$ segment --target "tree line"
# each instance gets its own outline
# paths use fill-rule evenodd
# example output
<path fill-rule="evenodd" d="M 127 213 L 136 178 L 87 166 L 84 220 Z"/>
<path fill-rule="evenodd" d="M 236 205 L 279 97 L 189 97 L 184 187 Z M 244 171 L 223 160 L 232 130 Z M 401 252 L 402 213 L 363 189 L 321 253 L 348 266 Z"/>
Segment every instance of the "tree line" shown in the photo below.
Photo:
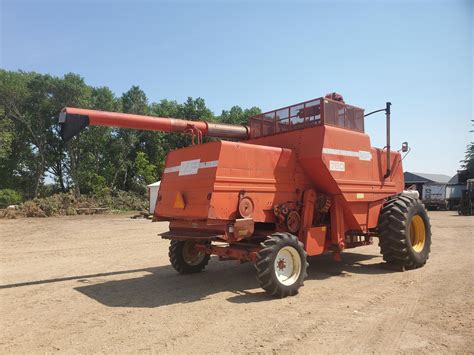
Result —
<path fill-rule="evenodd" d="M 58 122 L 59 111 L 66 106 L 130 113 L 235 124 L 246 124 L 248 117 L 261 112 L 256 106 L 246 110 L 236 105 L 216 116 L 206 105 L 203 98 L 189 98 L 183 103 L 165 99 L 150 103 L 144 91 L 134 85 L 120 96 L 116 96 L 107 86 L 95 87 L 87 84 L 80 75 L 70 73 L 60 77 L 32 72 L 0 70 L 0 191 L 7 191 L 14 196 L 5 200 L 12 201 L 50 195 L 57 192 L 73 191 L 77 194 L 98 194 L 110 191 L 120 190 L 144 193 L 146 184 L 160 180 L 166 155 L 171 150 L 191 145 L 190 136 L 180 134 L 101 127 L 90 127 L 66 144 L 61 140 Z M 474 146 L 472 141 L 468 146 L 461 168 L 470 177 L 474 177 Z"/>
<path fill-rule="evenodd" d="M 256 106 L 246 110 L 236 105 L 216 116 L 207 106 L 203 98 L 189 98 L 183 103 L 165 99 L 150 103 L 145 93 L 139 86 L 133 86 L 120 96 L 116 96 L 107 86 L 95 87 L 87 84 L 80 75 L 70 73 L 61 77 L 32 72 L 0 70 L 0 189 L 11 189 L 16 191 L 25 199 L 73 190 L 77 194 L 96 194 L 114 190 L 145 192 L 145 185 L 160 179 L 166 154 L 171 150 L 191 145 L 190 136 L 180 134 L 101 127 L 90 127 L 66 144 L 61 140 L 58 122 L 59 111 L 67 106 L 119 112 L 238 124 L 246 124 L 248 117 L 261 112 Z"/>

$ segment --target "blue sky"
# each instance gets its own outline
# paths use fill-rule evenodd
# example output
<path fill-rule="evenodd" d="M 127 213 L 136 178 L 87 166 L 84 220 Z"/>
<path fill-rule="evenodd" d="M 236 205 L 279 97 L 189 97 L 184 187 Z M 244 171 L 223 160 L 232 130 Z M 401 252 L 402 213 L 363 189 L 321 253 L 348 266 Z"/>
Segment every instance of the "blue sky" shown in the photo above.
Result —
<path fill-rule="evenodd" d="M 404 161 L 406 170 L 418 172 L 454 174 L 458 168 L 467 144 L 472 140 L 470 121 L 473 110 L 473 1 L 332 1 L 328 2 L 212 1 L 23 1 L 1 0 L 1 67 L 5 69 L 34 71 L 59 75 L 72 71 L 83 76 L 90 85 L 109 87 L 118 95 L 137 84 L 147 93 L 150 102 L 166 98 L 183 102 L 187 96 L 202 97 L 215 114 L 236 104 L 244 107 L 257 106 L 267 110 L 318 97 L 333 91 L 341 93 L 349 103 L 371 110 L 382 108 L 386 100 L 393 103 L 392 145 L 398 148 L 405 139 L 413 149 Z M 383 146 L 385 136 L 383 115 L 367 118 L 366 127 L 374 146 Z"/>

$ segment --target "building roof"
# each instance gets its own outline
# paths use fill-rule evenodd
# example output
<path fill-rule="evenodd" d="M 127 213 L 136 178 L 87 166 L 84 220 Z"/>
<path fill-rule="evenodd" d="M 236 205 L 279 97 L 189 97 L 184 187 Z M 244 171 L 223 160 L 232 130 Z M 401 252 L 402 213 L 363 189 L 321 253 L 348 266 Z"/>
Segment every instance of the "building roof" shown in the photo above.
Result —
<path fill-rule="evenodd" d="M 415 172 L 405 172 L 404 175 L 405 179 L 405 183 L 424 183 L 428 182 L 439 183 L 448 183 L 451 178 L 450 176 L 442 174 L 417 173 Z"/>

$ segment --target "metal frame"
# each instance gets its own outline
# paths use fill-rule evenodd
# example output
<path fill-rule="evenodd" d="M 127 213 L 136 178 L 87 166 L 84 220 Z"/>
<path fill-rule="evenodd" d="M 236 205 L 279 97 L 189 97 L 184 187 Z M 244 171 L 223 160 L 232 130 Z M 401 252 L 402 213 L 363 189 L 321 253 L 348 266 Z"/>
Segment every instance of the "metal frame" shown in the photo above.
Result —
<path fill-rule="evenodd" d="M 317 98 L 292 105 L 269 111 L 253 116 L 249 118 L 250 138 L 256 138 L 273 135 L 295 130 L 303 129 L 311 126 L 322 125 L 329 125 L 363 133 L 364 131 L 364 109 L 350 105 L 324 97 Z M 342 125 L 335 122 L 328 122 L 327 112 L 331 106 L 334 111 L 337 105 L 338 110 L 344 109 L 344 113 L 342 117 Z M 354 127 L 350 127 L 348 123 L 347 112 L 354 112 L 353 123 Z M 319 112 L 315 111 L 313 115 L 307 113 L 301 117 L 301 113 L 310 108 L 315 108 L 319 106 Z M 293 123 L 295 117 L 303 122 Z M 293 108 L 298 108 L 298 111 L 292 112 Z M 282 118 L 280 113 L 284 114 Z M 281 129 L 285 127 L 288 129 Z M 287 121 L 287 123 L 282 122 Z"/>

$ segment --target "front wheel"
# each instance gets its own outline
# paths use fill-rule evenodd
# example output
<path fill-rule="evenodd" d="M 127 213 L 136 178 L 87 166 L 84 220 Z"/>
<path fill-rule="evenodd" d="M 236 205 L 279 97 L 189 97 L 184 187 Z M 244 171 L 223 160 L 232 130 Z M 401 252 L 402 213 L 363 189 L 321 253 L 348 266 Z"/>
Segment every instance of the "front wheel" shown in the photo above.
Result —
<path fill-rule="evenodd" d="M 172 240 L 170 244 L 169 251 L 169 257 L 171 264 L 176 271 L 183 274 L 195 273 L 203 270 L 208 263 L 211 255 L 205 253 L 205 252 L 196 250 L 195 246 L 197 242 L 189 240 L 185 241 Z"/>
<path fill-rule="evenodd" d="M 400 195 L 390 200 L 383 206 L 379 221 L 379 244 L 383 258 L 388 264 L 399 266 L 406 269 L 414 269 L 423 266 L 429 257 L 431 242 L 431 228 L 429 219 L 426 210 L 420 200 L 411 197 Z"/>
<path fill-rule="evenodd" d="M 289 233 L 276 233 L 261 243 L 262 249 L 258 252 L 255 265 L 257 272 L 257 278 L 262 288 L 275 297 L 281 298 L 297 294 L 299 289 L 303 284 L 304 280 L 307 276 L 307 256 L 302 243 L 298 241 L 297 237 Z"/>

